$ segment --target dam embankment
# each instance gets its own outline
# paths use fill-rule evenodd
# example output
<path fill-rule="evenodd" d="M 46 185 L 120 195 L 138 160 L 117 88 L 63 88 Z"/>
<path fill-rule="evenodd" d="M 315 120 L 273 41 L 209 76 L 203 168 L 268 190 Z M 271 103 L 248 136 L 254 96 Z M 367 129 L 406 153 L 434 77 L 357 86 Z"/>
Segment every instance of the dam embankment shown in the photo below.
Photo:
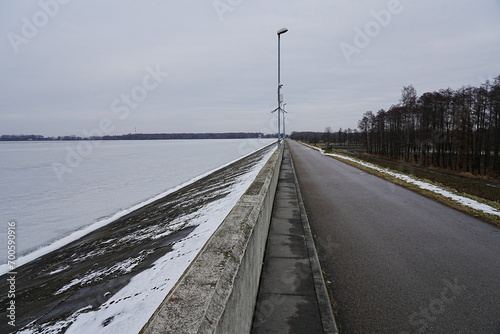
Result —
<path fill-rule="evenodd" d="M 78 331 L 78 328 L 96 332 L 108 332 L 124 328 L 133 333 L 139 332 L 153 312 L 154 318 L 148 322 L 143 331 L 154 329 L 158 320 L 163 318 L 165 306 L 174 306 L 173 316 L 181 316 L 181 301 L 195 303 L 188 306 L 189 320 L 172 319 L 171 323 L 177 323 L 185 332 L 195 328 L 233 328 L 237 325 L 251 326 L 255 297 L 248 298 L 250 291 L 257 291 L 269 220 L 282 153 L 274 150 L 274 146 L 267 146 L 181 189 L 142 207 L 54 251 L 16 268 L 15 327 L 9 326 L 5 308 L 0 311 L 0 332 L 10 332 L 23 329 L 27 333 Z M 207 221 L 215 225 L 214 232 L 207 243 L 201 236 Z M 0 279 L 0 291 L 9 291 L 9 284 L 4 274 Z M 149 307 L 153 308 L 144 320 L 137 315 Z M 246 313 L 236 312 L 235 304 L 241 305 Z M 0 303 L 8 303 L 7 296 L 1 294 Z M 245 314 L 249 318 L 242 324 L 240 314 Z M 178 265 L 191 263 L 185 271 Z M 177 270 L 180 277 L 168 276 Z M 195 242 L 200 246 L 188 248 Z"/>
<path fill-rule="evenodd" d="M 250 333 L 258 290 L 270 221 L 283 153 L 283 150 L 275 151 L 247 190 L 174 287 L 141 332 L 149 334 L 164 333 Z"/>

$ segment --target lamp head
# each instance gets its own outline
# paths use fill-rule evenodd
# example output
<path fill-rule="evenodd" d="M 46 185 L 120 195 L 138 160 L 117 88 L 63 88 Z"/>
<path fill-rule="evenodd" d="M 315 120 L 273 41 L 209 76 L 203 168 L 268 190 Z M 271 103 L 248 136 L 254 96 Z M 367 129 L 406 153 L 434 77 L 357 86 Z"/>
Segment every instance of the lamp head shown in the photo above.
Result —
<path fill-rule="evenodd" d="M 287 28 L 283 28 L 279 30 L 278 30 L 277 34 L 280 35 L 287 32 L 289 30 Z"/>

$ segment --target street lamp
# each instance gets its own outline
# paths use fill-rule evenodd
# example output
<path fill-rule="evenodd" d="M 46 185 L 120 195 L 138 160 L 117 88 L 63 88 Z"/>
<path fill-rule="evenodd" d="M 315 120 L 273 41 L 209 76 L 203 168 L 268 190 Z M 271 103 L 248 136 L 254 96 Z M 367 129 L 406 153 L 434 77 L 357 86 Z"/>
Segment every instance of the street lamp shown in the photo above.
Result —
<path fill-rule="evenodd" d="M 286 137 L 285 122 L 285 114 L 287 113 L 285 109 L 286 103 L 284 103 L 283 106 L 282 110 L 283 112 L 283 141 Z"/>
<path fill-rule="evenodd" d="M 283 28 L 277 31 L 278 39 L 278 105 L 277 109 L 278 119 L 278 149 L 280 149 L 281 140 L 280 135 L 280 119 L 281 103 L 283 102 L 281 92 L 282 85 L 280 81 L 280 36 L 288 31 L 288 29 L 287 28 Z"/>

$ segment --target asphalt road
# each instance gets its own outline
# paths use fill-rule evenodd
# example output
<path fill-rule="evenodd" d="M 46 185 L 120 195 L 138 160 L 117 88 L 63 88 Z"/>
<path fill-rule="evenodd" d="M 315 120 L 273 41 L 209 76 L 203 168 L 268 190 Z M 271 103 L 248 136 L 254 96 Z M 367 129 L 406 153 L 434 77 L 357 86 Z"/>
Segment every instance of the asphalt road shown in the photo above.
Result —
<path fill-rule="evenodd" d="M 311 227 L 317 244 L 318 254 L 324 270 L 331 285 L 336 306 L 336 319 L 343 333 L 464 333 L 500 334 L 500 229 L 343 163 L 293 141 L 288 141 Z"/>

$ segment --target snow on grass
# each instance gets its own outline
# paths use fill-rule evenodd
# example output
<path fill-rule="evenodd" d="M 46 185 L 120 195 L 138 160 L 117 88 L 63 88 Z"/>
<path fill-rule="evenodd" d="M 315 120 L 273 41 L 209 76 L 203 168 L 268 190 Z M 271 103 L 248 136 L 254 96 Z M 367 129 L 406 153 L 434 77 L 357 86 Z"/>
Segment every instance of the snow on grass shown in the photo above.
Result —
<path fill-rule="evenodd" d="M 69 283 L 64 286 L 55 293 L 56 295 L 64 292 L 76 285 L 84 286 L 96 280 L 104 280 L 107 276 L 126 273 L 130 272 L 133 268 L 139 264 L 147 255 L 143 253 L 140 257 L 134 258 L 129 258 L 124 261 L 115 264 L 109 268 L 102 270 L 98 270 L 85 273 L 81 278 L 74 279 Z"/>
<path fill-rule="evenodd" d="M 382 173 L 384 173 L 408 183 L 415 185 L 422 189 L 427 190 L 446 197 L 460 204 L 485 213 L 500 216 L 500 212 L 499 210 L 488 205 L 463 196 L 461 196 L 437 186 L 416 179 L 412 177 L 383 168 L 377 166 L 348 156 L 332 153 L 327 153 L 323 150 L 307 144 L 308 147 L 318 150 L 325 155 L 350 161 Z"/>
<path fill-rule="evenodd" d="M 83 312 L 85 312 L 91 309 L 91 306 L 86 306 L 76 312 L 70 317 L 64 320 L 58 322 L 54 324 L 44 324 L 36 328 L 36 333 L 51 334 L 58 334 L 62 332 L 69 324 L 73 323 L 78 316 Z M 18 334 L 31 334 L 35 332 L 29 324 L 26 328 L 15 333 Z"/>
<path fill-rule="evenodd" d="M 64 266 L 62 267 L 61 267 L 53 271 L 49 272 L 49 275 L 52 275 L 63 271 L 71 267 L 67 266 Z"/>
<path fill-rule="evenodd" d="M 138 333 L 154 312 L 187 268 L 210 237 L 219 226 L 240 198 L 248 188 L 274 151 L 270 150 L 249 172 L 238 177 L 237 181 L 230 187 L 228 195 L 210 203 L 201 208 L 190 217 L 189 226 L 197 226 L 188 236 L 175 244 L 172 251 L 156 261 L 149 269 L 143 271 L 132 278 L 129 284 L 115 294 L 98 309 L 93 311 L 86 310 L 42 329 L 32 329 L 39 333 L 54 333 L 56 328 L 63 328 L 69 324 L 72 324 L 65 333 L 122 333 Z M 89 272 L 85 277 L 80 277 L 76 282 L 71 282 L 69 288 L 76 284 L 82 284 L 104 273 Z M 108 270 L 128 270 L 134 263 L 132 258 L 126 263 L 117 264 Z M 22 333 L 33 333 L 29 330 Z"/>

